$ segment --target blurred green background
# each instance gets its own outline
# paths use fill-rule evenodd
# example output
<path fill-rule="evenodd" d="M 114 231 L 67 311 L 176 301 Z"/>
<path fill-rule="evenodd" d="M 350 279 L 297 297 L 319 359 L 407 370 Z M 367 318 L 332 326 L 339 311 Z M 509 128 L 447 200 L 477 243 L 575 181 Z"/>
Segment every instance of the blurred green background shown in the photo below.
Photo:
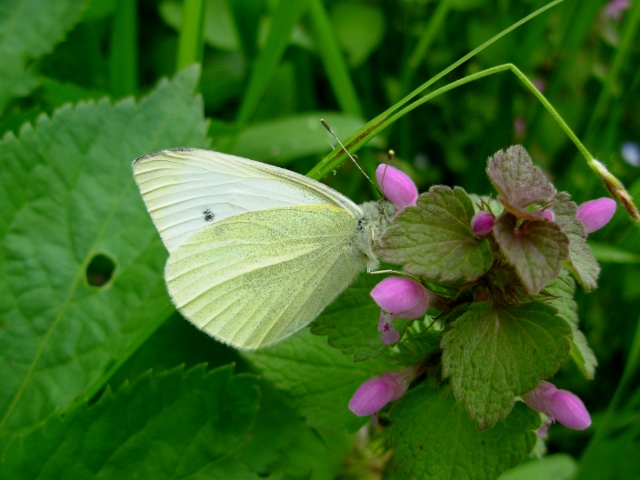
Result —
<path fill-rule="evenodd" d="M 83 2 L 60 2 L 56 26 L 16 42 L 14 33 L 25 25 L 11 22 L 17 9 L 37 8 L 37 1 L 0 1 L 0 65 L 4 65 L 0 82 L 0 134 L 19 134 L 21 126 L 70 102 L 144 96 L 163 78 L 196 61 L 202 64 L 200 84 L 212 148 L 306 172 L 331 151 L 333 143 L 318 121 L 324 117 L 342 139 L 480 44 L 548 2 L 539 0 L 185 0 L 98 0 Z M 635 198 L 640 194 L 638 146 L 640 135 L 640 2 L 567 0 L 506 36 L 435 84 L 434 89 L 480 70 L 512 62 L 535 83 L 590 151 L 621 179 Z M 364 168 L 371 173 L 390 147 L 396 152 L 398 165 L 412 176 L 422 191 L 436 183 L 461 186 L 471 193 L 485 194 L 491 192 L 484 170 L 487 156 L 512 144 L 523 144 L 538 165 L 543 167 L 559 190 L 567 190 L 578 203 L 608 194 L 573 145 L 542 106 L 512 73 L 504 72 L 464 86 L 436 98 L 402 118 L 356 153 Z M 553 382 L 581 396 L 593 416 L 593 427 L 581 433 L 558 427 L 550 429 L 549 452 L 567 452 L 581 463 L 580 478 L 640 478 L 640 337 L 637 331 L 640 301 L 640 236 L 621 207 L 609 226 L 589 237 L 603 268 L 597 292 L 577 297 L 582 326 L 600 363 L 595 380 L 587 383 L 568 361 Z M 238 357 L 224 348 L 212 358 L 206 342 L 183 352 L 165 344 L 167 367 L 206 360 L 221 364 Z M 359 202 L 371 198 L 372 191 L 351 165 L 345 163 L 327 182 Z M 156 345 L 179 334 L 199 338 L 195 332 L 168 322 Z M 137 371 L 133 357 L 128 371 Z M 113 158 L 120 163 L 132 158 Z"/>

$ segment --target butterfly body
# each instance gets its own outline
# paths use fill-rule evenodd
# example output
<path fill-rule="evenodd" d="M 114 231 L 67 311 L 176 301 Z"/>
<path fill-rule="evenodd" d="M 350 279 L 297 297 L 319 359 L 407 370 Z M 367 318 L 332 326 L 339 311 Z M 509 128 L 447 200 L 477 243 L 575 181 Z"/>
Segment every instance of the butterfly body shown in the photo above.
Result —
<path fill-rule="evenodd" d="M 153 220 L 170 254 L 165 270 L 165 277 L 170 296 L 181 313 L 199 328 L 220 340 L 238 348 L 252 350 L 274 344 L 307 325 L 352 282 L 359 272 L 378 267 L 372 247 L 382 233 L 391 210 L 386 202 L 371 202 L 358 206 L 346 197 L 321 183 L 287 170 L 234 156 L 197 149 L 174 149 L 139 157 L 133 164 L 135 178 Z"/>

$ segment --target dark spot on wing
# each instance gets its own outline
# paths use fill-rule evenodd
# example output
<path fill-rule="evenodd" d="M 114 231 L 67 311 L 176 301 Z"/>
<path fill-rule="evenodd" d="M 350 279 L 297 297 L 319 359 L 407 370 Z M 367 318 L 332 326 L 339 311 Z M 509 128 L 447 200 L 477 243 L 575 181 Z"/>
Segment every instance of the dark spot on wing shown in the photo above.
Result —
<path fill-rule="evenodd" d="M 215 216 L 213 212 L 209 209 L 208 208 L 201 213 L 203 213 L 205 222 L 211 222 L 214 220 Z"/>

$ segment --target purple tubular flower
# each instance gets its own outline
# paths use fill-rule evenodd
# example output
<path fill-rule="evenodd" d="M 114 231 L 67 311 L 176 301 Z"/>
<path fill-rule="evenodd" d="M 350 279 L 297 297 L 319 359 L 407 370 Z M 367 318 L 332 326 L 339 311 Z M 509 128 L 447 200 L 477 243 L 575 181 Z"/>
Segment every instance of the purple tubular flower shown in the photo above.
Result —
<path fill-rule="evenodd" d="M 376 176 L 378 184 L 386 198 L 387 198 L 396 206 L 396 210 L 402 210 L 407 207 L 416 205 L 418 194 L 417 188 L 408 175 L 401 171 L 387 164 L 380 164 L 376 170 Z"/>
<path fill-rule="evenodd" d="M 382 333 L 381 337 L 383 342 L 388 345 L 393 344 L 400 340 L 400 335 L 398 331 L 393 327 L 391 323 L 395 316 L 391 314 L 381 311 L 379 320 L 378 331 Z"/>
<path fill-rule="evenodd" d="M 392 313 L 394 317 L 413 319 L 424 316 L 429 306 L 430 296 L 429 292 L 420 284 L 408 278 L 398 277 L 387 277 L 376 285 L 371 292 L 373 299 L 384 311 Z"/>
<path fill-rule="evenodd" d="M 478 211 L 472 219 L 471 224 L 474 235 L 478 236 L 482 236 L 488 234 L 492 230 L 495 223 L 495 218 L 491 213 L 483 211 Z"/>
<path fill-rule="evenodd" d="M 364 416 L 371 415 L 379 411 L 387 404 L 400 398 L 406 391 L 410 383 L 416 375 L 417 368 L 413 366 L 402 370 L 394 372 L 387 372 L 377 377 L 364 382 L 357 390 L 349 402 L 348 408 L 357 416 Z"/>
<path fill-rule="evenodd" d="M 577 218 L 582 222 L 587 233 L 591 233 L 601 228 L 609 222 L 615 212 L 616 206 L 616 202 L 610 198 L 605 197 L 585 202 L 578 207 L 576 218 Z"/>
<path fill-rule="evenodd" d="M 541 381 L 538 387 L 522 396 L 523 400 L 529 407 L 546 415 L 550 419 L 550 423 L 556 421 L 571 429 L 581 430 L 585 429 L 591 425 L 591 421 L 590 416 L 583 403 L 575 394 L 565 390 L 559 390 L 552 384 L 545 381 Z M 540 430 L 539 435 L 544 435 L 549 425 L 548 423 Z"/>

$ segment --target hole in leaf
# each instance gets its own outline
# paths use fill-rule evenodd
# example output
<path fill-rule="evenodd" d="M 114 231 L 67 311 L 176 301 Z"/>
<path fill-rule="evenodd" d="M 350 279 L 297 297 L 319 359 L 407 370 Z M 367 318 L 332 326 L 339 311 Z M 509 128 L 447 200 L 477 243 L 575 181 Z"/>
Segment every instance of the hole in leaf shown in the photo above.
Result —
<path fill-rule="evenodd" d="M 108 283 L 111 279 L 116 266 L 114 261 L 110 258 L 103 254 L 98 254 L 93 257 L 88 266 L 86 272 L 87 281 L 90 286 L 101 287 Z"/>

